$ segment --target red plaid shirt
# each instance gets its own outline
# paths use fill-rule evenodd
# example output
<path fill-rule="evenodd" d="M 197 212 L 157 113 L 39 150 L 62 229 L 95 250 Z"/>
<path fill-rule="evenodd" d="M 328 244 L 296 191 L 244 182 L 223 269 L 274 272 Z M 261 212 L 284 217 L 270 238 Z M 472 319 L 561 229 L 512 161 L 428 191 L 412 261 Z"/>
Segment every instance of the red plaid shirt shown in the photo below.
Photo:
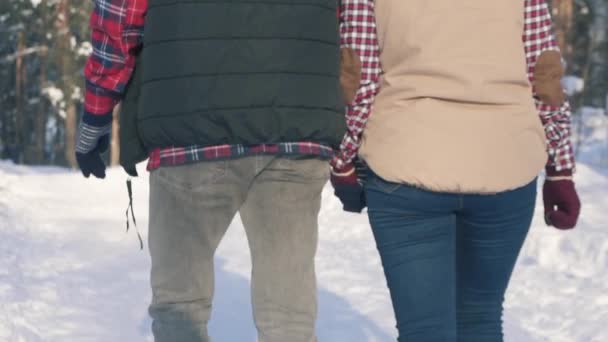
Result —
<path fill-rule="evenodd" d="M 347 131 L 341 145 L 340 149 L 331 161 L 332 166 L 339 169 L 352 161 L 357 154 L 361 143 L 361 136 L 369 117 L 374 100 L 380 89 L 380 77 L 381 73 L 379 45 L 377 35 L 374 8 L 374 0 L 341 0 L 340 15 L 340 27 L 341 43 L 343 47 L 350 47 L 360 56 L 362 65 L 360 86 L 352 105 L 347 106 L 346 115 Z"/>
<path fill-rule="evenodd" d="M 86 86 L 85 109 L 81 131 L 86 133 L 77 146 L 80 151 L 87 151 L 97 135 L 108 132 L 113 107 L 119 102 L 131 75 L 135 61 L 135 53 L 141 45 L 148 0 L 95 0 L 95 9 L 91 17 L 93 52 L 85 67 Z M 379 50 L 374 17 L 374 0 L 342 0 L 340 15 L 341 45 L 350 47 L 360 56 L 363 68 L 360 88 L 352 105 L 347 107 L 346 118 L 348 129 L 340 147 L 331 162 L 334 167 L 340 167 L 350 162 L 356 155 L 361 142 L 361 134 L 367 122 L 375 96 L 379 92 L 380 67 Z M 255 154 L 293 154 L 312 155 L 329 158 L 334 154 L 329 147 L 313 143 L 292 142 L 280 144 L 253 146 L 229 145 L 205 147 L 199 146 L 159 148 L 151 152 L 148 170 L 167 165 L 177 165 L 205 160 L 223 159 Z M 551 107 L 536 101 L 540 116 L 546 131 L 550 158 L 548 164 L 558 170 L 575 168 L 570 138 L 570 110 L 568 102 L 561 107 Z M 544 0 L 525 0 L 525 25 L 522 38 L 525 46 L 530 80 L 532 80 L 534 67 L 537 57 L 544 51 L 558 49 L 552 30 L 552 23 L 548 7 Z"/>
<path fill-rule="evenodd" d="M 575 168 L 574 154 L 571 142 L 571 110 L 569 102 L 565 101 L 563 105 L 559 107 L 547 105 L 536 99 L 536 104 L 540 117 L 545 129 L 549 158 L 547 166 L 554 168 L 558 171 Z M 525 20 L 523 38 L 527 60 L 529 81 L 533 82 L 534 70 L 537 58 L 544 52 L 551 50 L 559 51 L 558 45 L 553 32 L 552 21 L 549 8 L 545 0 L 525 0 Z"/>

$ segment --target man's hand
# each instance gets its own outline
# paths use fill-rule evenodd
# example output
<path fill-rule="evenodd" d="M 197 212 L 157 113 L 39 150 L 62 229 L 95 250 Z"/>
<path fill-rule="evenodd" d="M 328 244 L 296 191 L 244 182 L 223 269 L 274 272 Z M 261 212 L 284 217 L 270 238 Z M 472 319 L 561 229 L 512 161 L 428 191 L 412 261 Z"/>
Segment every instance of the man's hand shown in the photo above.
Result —
<path fill-rule="evenodd" d="M 350 163 L 341 169 L 332 169 L 331 174 L 331 183 L 334 188 L 334 194 L 339 198 L 343 205 L 343 209 L 349 212 L 360 213 L 366 205 L 365 195 L 363 187 L 359 182 L 358 176 L 354 164 Z"/>
<path fill-rule="evenodd" d="M 79 167 L 84 177 L 88 178 L 92 174 L 97 178 L 103 179 L 106 175 L 105 173 L 106 167 L 102 158 L 101 159 L 101 154 L 105 152 L 108 148 L 109 142 L 109 135 L 107 134 L 101 137 L 97 140 L 97 144 L 94 149 L 86 153 L 76 152 L 76 159 Z M 80 136 L 79 139 L 83 139 Z"/>
<path fill-rule="evenodd" d="M 543 188 L 543 197 L 545 217 L 546 224 L 563 230 L 575 228 L 580 212 L 581 204 L 572 179 L 572 172 L 568 170 L 558 172 L 548 169 L 546 179 Z"/>

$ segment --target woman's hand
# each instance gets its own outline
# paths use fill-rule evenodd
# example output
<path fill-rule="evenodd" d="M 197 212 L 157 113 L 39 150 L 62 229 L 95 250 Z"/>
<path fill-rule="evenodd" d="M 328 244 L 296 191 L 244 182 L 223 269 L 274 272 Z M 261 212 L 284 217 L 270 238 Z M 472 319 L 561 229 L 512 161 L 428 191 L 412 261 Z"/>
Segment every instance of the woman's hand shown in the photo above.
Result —
<path fill-rule="evenodd" d="M 366 206 L 365 196 L 363 187 L 359 180 L 355 166 L 352 162 L 340 169 L 332 169 L 330 178 L 332 186 L 334 187 L 334 194 L 339 198 L 343 205 L 343 209 L 348 212 L 361 213 Z"/>
<path fill-rule="evenodd" d="M 572 177 L 572 170 L 556 171 L 548 169 L 546 179 L 543 188 L 543 197 L 545 217 L 545 221 L 549 226 L 553 226 L 559 229 L 571 229 L 575 227 L 580 213 L 581 205 Z"/>

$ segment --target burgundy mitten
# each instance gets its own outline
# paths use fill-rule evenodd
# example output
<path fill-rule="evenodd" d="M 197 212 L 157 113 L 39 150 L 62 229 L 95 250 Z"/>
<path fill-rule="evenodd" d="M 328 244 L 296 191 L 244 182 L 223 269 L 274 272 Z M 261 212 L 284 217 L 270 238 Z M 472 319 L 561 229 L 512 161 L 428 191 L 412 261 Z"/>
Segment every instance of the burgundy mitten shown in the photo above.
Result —
<path fill-rule="evenodd" d="M 547 168 L 547 176 L 543 188 L 543 198 L 546 224 L 561 229 L 571 229 L 575 227 L 580 213 L 581 204 L 572 179 L 572 174 L 571 170 L 566 170 L 558 172 L 551 168 Z"/>
<path fill-rule="evenodd" d="M 347 164 L 344 168 L 337 170 L 332 170 L 331 177 L 331 183 L 334 188 L 334 194 L 339 198 L 343 205 L 343 209 L 348 212 L 361 213 L 366 205 L 364 190 L 358 179 L 357 171 L 354 164 Z"/>

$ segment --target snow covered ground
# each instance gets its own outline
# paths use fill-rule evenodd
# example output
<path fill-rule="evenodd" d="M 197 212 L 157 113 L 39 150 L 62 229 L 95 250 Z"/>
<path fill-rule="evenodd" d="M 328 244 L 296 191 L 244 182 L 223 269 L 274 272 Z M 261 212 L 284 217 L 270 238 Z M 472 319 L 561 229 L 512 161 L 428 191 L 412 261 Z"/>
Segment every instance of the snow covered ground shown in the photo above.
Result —
<path fill-rule="evenodd" d="M 78 173 L 56 168 L 27 168 L 0 161 L 0 342 L 85 342 L 128 342 L 151 341 L 146 310 L 150 295 L 148 284 L 149 257 L 146 250 L 140 251 L 135 233 L 124 233 L 127 198 L 123 174 L 119 169 L 111 170 L 105 181 L 82 178 Z M 544 226 L 540 205 L 509 290 L 505 318 L 507 342 L 608 342 L 608 167 L 595 163 L 579 165 L 576 179 L 584 206 L 579 228 L 571 232 L 561 232 Z M 317 257 L 320 294 L 320 315 L 318 333 L 321 342 L 338 342 L 391 341 L 395 338 L 394 322 L 388 294 L 366 216 L 343 213 L 329 186 L 325 190 L 321 217 L 320 244 Z M 256 341 L 249 301 L 249 254 L 241 223 L 237 217 L 221 246 L 217 258 L 218 283 L 211 332 L 217 342 L 241 342 Z M 147 223 L 147 180 L 145 176 L 134 181 L 135 208 L 140 230 L 145 240 Z"/>

